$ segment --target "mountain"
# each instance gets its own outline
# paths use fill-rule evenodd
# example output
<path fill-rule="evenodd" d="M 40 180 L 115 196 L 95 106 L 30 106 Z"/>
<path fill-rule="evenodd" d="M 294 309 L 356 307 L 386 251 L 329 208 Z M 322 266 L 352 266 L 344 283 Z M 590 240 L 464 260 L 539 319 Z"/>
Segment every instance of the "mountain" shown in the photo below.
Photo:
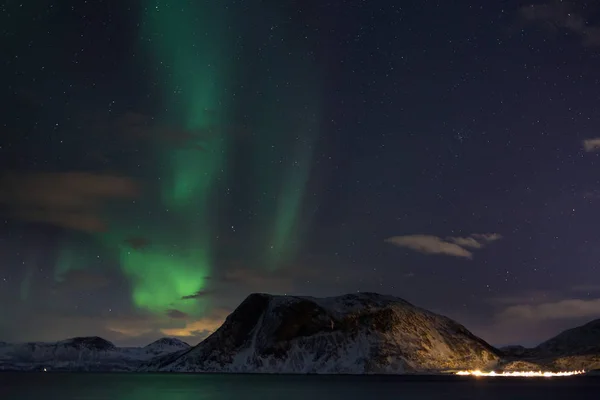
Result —
<path fill-rule="evenodd" d="M 468 369 L 517 371 L 532 370 L 600 370 L 600 319 L 565 331 L 534 348 L 510 346 L 497 350 L 453 320 L 415 306 L 399 298 L 371 293 L 359 293 L 327 298 L 257 294 L 249 295 L 214 333 L 195 347 L 174 338 L 162 338 L 144 347 L 118 347 L 101 337 L 78 337 L 51 343 L 35 342 L 16 344 L 0 342 L 0 370 L 117 371 L 222 372 L 289 373 L 320 373 L 375 374 L 432 373 Z"/>
<path fill-rule="evenodd" d="M 162 338 L 148 345 L 143 348 L 147 354 L 151 354 L 156 356 L 169 354 L 180 351 L 184 350 L 188 350 L 192 347 L 189 344 L 175 338 Z"/>
<path fill-rule="evenodd" d="M 353 374 L 434 372 L 459 369 L 483 369 L 495 366 L 499 360 L 500 352 L 471 333 L 463 326 L 448 318 L 417 307 L 399 298 L 371 293 L 361 293 L 328 298 L 321 298 L 252 294 L 229 316 L 221 327 L 197 346 L 177 356 L 168 356 L 147 364 L 145 370 L 192 372 L 320 373 L 346 373 Z"/>
<path fill-rule="evenodd" d="M 600 319 L 597 319 L 581 326 L 567 330 L 548 340 L 533 349 L 534 357 L 543 360 L 542 362 L 549 364 L 556 369 L 568 370 L 580 369 L 591 370 L 600 369 Z"/>
<path fill-rule="evenodd" d="M 503 356 L 514 357 L 521 357 L 528 353 L 531 350 L 523 346 L 517 345 L 511 345 L 513 346 L 509 346 L 501 347 L 499 350 L 502 352 Z"/>
<path fill-rule="evenodd" d="M 534 350 L 541 355 L 559 356 L 577 355 L 600 354 L 600 318 L 581 326 L 567 330 L 544 342 L 537 346 Z"/>
<path fill-rule="evenodd" d="M 0 370 L 43 370 L 41 369 L 72 371 L 133 371 L 138 369 L 140 365 L 156 357 L 161 357 L 190 347 L 189 345 L 176 339 L 166 338 L 160 339 L 143 348 L 128 347 L 120 348 L 108 341 L 99 337 L 78 337 L 50 343 L 40 342 L 33 342 L 18 344 L 8 344 L 0 345 Z"/>
<path fill-rule="evenodd" d="M 588 371 L 600 369 L 600 318 L 581 326 L 567 330 L 531 349 L 520 346 L 512 346 L 502 349 L 504 357 L 501 368 L 509 370 L 522 370 L 526 369 L 533 370 L 584 370 Z"/>

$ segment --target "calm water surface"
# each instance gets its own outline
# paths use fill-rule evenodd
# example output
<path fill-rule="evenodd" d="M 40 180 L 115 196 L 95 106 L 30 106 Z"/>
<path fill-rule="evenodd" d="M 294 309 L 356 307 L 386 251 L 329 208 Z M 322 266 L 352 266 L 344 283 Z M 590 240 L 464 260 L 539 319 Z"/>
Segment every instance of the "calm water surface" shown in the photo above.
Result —
<path fill-rule="evenodd" d="M 236 399 L 264 400 L 273 399 L 293 400 L 300 399 L 318 400 L 323 399 L 393 399 L 398 400 L 427 399 L 466 400 L 471 399 L 500 400 L 600 399 L 600 378 L 593 377 L 543 378 L 538 379 L 449 377 L 318 376 L 217 375 L 165 374 L 96 374 L 42 373 L 0 373 L 0 400 L 103 400 L 107 399 L 124 400 L 213 400 Z"/>

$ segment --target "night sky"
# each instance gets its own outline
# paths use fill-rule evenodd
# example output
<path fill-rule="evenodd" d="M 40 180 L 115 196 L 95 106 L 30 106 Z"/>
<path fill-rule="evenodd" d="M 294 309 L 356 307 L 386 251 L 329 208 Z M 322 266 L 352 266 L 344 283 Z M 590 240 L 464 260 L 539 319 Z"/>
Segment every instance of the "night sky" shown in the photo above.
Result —
<path fill-rule="evenodd" d="M 176 336 L 194 345 L 216 329 L 228 313 L 251 292 L 330 296 L 366 290 L 394 295 L 457 320 L 492 344 L 535 344 L 561 331 L 600 316 L 600 3 L 579 1 L 523 1 L 252 0 L 6 0 L 0 7 L 2 111 L 0 134 L 0 341 L 54 340 L 96 334 L 121 345 L 141 345 L 163 336 Z"/>

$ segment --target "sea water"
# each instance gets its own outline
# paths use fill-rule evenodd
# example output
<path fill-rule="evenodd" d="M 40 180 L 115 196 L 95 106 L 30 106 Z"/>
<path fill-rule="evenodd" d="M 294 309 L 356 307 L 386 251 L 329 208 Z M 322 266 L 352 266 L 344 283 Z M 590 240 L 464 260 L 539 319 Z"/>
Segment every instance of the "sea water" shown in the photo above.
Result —
<path fill-rule="evenodd" d="M 460 400 L 480 399 L 485 400 L 549 400 L 553 399 L 586 400 L 600 400 L 600 377 L 585 376 L 553 378 L 506 378 L 492 377 L 484 378 L 449 376 L 383 376 L 249 375 L 190 374 L 70 373 L 0 373 L 0 400 L 188 400 L 221 400 L 228 399 L 243 400 L 309 400 L 362 399 L 427 400 L 431 399 Z"/>

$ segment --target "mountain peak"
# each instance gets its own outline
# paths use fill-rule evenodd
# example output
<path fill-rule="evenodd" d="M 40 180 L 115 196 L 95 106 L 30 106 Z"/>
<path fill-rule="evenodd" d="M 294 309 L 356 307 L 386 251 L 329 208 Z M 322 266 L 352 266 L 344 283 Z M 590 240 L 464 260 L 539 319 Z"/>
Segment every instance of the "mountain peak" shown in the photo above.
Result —
<path fill-rule="evenodd" d="M 543 354 L 580 354 L 580 355 L 600 352 L 600 319 L 596 319 L 578 327 L 566 330 L 560 333 L 556 336 L 540 344 L 534 349 Z"/>
<path fill-rule="evenodd" d="M 76 337 L 64 340 L 58 343 L 65 345 L 70 345 L 79 348 L 83 347 L 96 349 L 97 350 L 111 350 L 115 348 L 115 345 L 111 342 L 97 336 L 91 336 L 89 337 Z"/>
<path fill-rule="evenodd" d="M 174 347 L 188 348 L 191 347 L 189 344 L 179 339 L 171 337 L 163 337 L 145 346 L 145 348 L 161 346 L 163 347 L 167 346 Z"/>

